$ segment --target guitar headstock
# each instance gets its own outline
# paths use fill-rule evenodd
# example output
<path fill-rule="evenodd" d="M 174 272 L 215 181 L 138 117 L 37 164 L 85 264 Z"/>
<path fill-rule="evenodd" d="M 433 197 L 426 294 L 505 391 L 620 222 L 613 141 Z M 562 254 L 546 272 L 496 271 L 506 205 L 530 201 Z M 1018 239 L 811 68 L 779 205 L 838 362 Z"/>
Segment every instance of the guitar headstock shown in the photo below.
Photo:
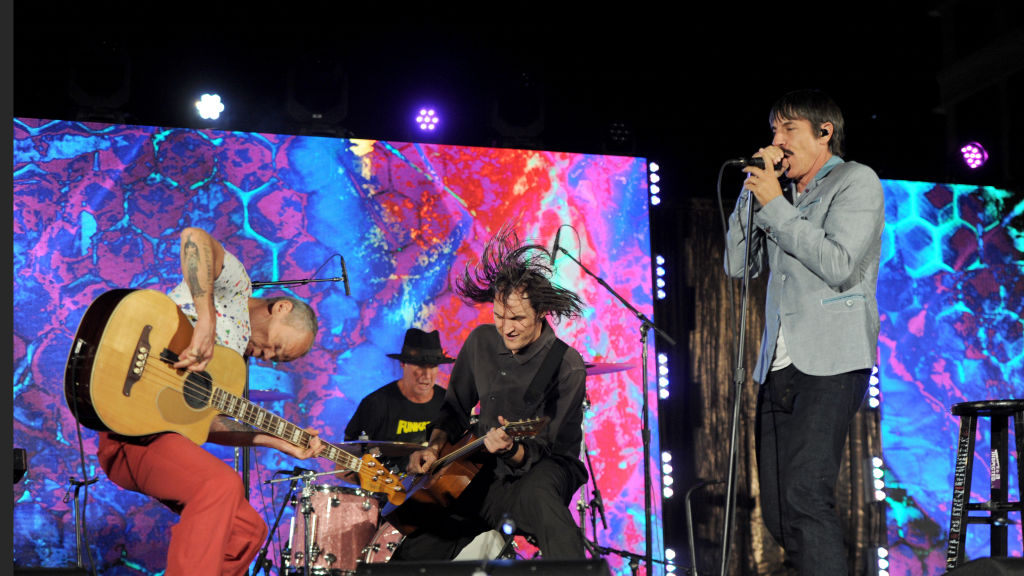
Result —
<path fill-rule="evenodd" d="M 377 493 L 385 493 L 390 503 L 397 506 L 402 504 L 406 497 L 405 489 L 399 477 L 391 472 L 385 467 L 371 454 L 364 454 L 358 472 L 361 487 L 366 490 Z"/>
<path fill-rule="evenodd" d="M 550 418 L 545 416 L 539 418 L 512 422 L 508 422 L 503 428 L 506 434 L 513 438 L 522 438 L 535 436 L 541 432 L 549 422 Z"/>

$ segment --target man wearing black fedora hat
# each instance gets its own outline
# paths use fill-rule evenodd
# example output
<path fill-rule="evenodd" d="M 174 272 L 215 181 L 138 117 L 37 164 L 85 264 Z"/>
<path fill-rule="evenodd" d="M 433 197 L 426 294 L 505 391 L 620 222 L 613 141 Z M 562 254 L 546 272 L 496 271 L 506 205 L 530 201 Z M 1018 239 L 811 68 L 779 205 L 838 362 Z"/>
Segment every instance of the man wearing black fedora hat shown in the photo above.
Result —
<path fill-rule="evenodd" d="M 363 398 L 345 430 L 345 441 L 364 440 L 402 442 L 421 444 L 426 443 L 428 426 L 437 416 L 444 399 L 445 389 L 437 385 L 438 365 L 455 362 L 444 354 L 438 330 L 427 332 L 417 328 L 411 328 L 406 331 L 401 352 L 386 355 L 401 362 L 402 377 L 380 388 Z M 404 472 L 404 458 L 401 462 L 383 462 L 390 468 L 394 464 L 400 465 Z"/>

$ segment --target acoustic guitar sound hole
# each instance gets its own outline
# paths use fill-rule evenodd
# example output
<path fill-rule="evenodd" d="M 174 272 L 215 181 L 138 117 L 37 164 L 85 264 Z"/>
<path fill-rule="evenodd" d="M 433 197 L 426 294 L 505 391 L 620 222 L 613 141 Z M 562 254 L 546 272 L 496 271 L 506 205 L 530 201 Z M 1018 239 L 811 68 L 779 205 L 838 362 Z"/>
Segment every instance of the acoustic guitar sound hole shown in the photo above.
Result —
<path fill-rule="evenodd" d="M 187 377 L 184 386 L 184 397 L 190 408 L 197 409 L 202 409 L 208 406 L 210 401 L 212 386 L 210 374 L 206 372 L 191 372 Z"/>

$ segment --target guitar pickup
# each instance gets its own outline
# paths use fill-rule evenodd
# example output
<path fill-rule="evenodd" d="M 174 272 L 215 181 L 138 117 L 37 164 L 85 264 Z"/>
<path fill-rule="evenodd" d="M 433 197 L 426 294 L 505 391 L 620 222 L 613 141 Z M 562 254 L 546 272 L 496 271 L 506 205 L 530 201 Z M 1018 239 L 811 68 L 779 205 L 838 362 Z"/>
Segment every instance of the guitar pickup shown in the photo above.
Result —
<path fill-rule="evenodd" d="M 150 351 L 149 337 L 152 327 L 151 325 L 145 325 L 142 330 L 134 351 L 131 357 L 131 363 L 124 384 L 122 392 L 124 396 L 130 397 L 131 391 L 134 384 L 140 380 L 145 369 L 146 364 Z"/>

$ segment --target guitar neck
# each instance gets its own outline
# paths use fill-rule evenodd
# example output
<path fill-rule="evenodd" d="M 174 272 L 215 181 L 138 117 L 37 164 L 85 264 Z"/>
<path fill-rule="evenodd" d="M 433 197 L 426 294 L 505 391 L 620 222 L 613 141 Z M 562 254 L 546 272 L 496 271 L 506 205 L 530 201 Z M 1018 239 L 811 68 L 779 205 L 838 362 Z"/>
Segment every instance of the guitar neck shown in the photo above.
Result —
<path fill-rule="evenodd" d="M 430 470 L 433 472 L 443 467 L 480 449 L 484 444 L 484 438 L 480 437 L 453 451 L 432 463 Z M 501 427 L 508 435 L 515 439 L 525 436 L 531 436 L 536 434 L 536 430 L 532 425 L 542 420 L 537 420 L 533 422 L 520 422 L 510 423 Z"/>
<path fill-rule="evenodd" d="M 312 435 L 300 427 L 260 407 L 248 400 L 230 393 L 220 388 L 214 388 L 210 405 L 219 412 L 232 417 L 261 431 L 303 449 L 308 448 Z M 319 455 L 351 471 L 359 472 L 362 460 L 336 446 L 322 440 L 320 441 L 325 447 Z"/>
<path fill-rule="evenodd" d="M 432 465 L 432 470 L 438 469 L 452 462 L 468 455 L 476 451 L 484 445 L 484 439 L 481 437 L 453 451 L 441 458 L 435 461 Z"/>

